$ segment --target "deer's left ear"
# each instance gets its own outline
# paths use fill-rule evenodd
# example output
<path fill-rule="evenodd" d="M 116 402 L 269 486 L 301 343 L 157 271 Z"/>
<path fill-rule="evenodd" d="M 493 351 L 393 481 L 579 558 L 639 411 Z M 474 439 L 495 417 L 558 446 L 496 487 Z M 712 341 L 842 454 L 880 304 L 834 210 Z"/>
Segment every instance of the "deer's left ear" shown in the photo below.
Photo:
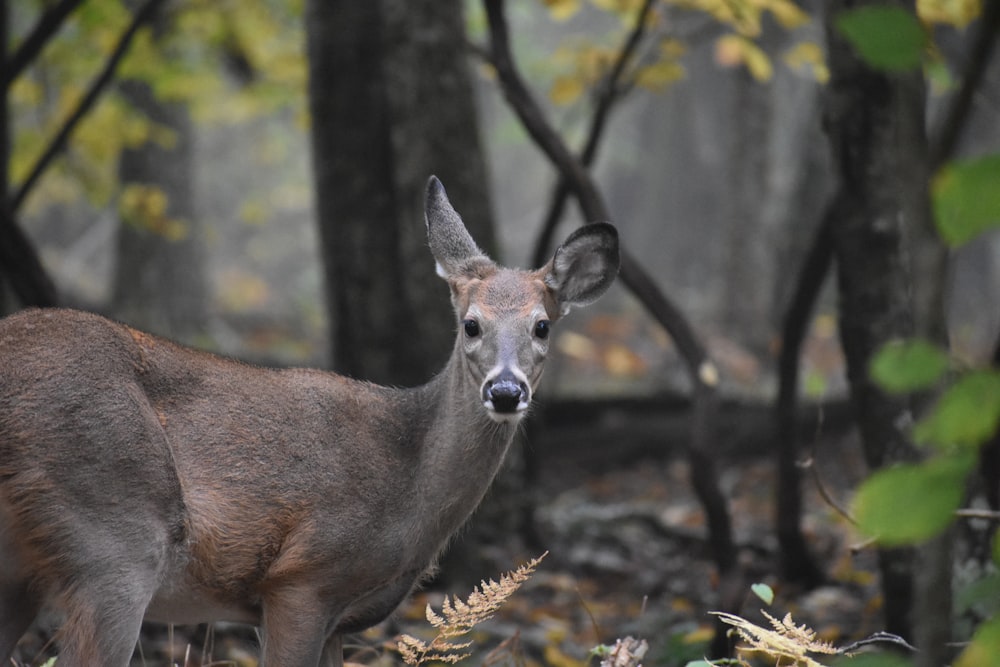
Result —
<path fill-rule="evenodd" d="M 619 270 L 619 247 L 617 230 L 609 223 L 592 223 L 575 230 L 557 250 L 545 269 L 544 282 L 554 293 L 562 315 L 567 313 L 571 308 L 590 304 L 596 300 L 609 288 Z"/>

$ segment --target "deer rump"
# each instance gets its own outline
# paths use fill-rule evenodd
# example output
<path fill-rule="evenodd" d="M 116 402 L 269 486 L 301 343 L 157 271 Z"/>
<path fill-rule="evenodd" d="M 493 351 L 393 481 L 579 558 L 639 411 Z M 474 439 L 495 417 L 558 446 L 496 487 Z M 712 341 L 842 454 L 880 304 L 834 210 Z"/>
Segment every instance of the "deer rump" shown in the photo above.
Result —
<path fill-rule="evenodd" d="M 226 620 L 260 625 L 264 666 L 341 665 L 340 634 L 370 627 L 391 613 L 480 501 L 501 464 L 540 377 L 547 349 L 549 326 L 573 307 L 589 304 L 607 289 L 618 268 L 617 234 L 609 224 L 589 225 L 574 232 L 544 268 L 528 271 L 499 267 L 476 247 L 436 179 L 430 179 L 425 215 L 432 254 L 449 286 L 458 324 L 454 350 L 444 370 L 423 386 L 406 390 L 384 387 L 315 370 L 274 370 L 254 367 L 181 346 L 96 315 L 69 310 L 29 310 L 0 321 L 0 663 L 9 660 L 19 639 L 44 606 L 61 610 L 60 665 L 127 666 L 143 619 L 183 624 Z"/>

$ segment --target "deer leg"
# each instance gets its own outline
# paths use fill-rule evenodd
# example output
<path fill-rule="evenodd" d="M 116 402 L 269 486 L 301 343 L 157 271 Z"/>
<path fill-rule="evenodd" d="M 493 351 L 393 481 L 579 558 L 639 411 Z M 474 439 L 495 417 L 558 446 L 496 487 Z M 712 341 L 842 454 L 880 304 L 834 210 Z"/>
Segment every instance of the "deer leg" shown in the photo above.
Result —
<path fill-rule="evenodd" d="M 102 576 L 78 583 L 62 596 L 62 605 L 67 615 L 58 637 L 60 653 L 59 664 L 70 666 L 99 665 L 106 667 L 127 667 L 137 643 L 144 613 L 152 595 L 155 578 L 155 573 L 128 571 L 111 567 L 116 576 Z"/>
<path fill-rule="evenodd" d="M 0 664 L 8 664 L 19 640 L 34 620 L 38 611 L 38 601 L 30 595 L 27 583 L 20 581 L 1 581 L 0 586 Z"/>
<path fill-rule="evenodd" d="M 343 667 L 343 640 L 341 635 L 337 633 L 333 633 L 327 639 L 323 651 L 323 656 L 320 663 L 321 667 Z"/>
<path fill-rule="evenodd" d="M 261 628 L 262 645 L 261 652 L 261 667 L 318 667 L 324 651 L 328 615 L 327 610 L 318 600 L 314 590 L 304 587 L 287 586 L 269 592 L 264 598 Z"/>

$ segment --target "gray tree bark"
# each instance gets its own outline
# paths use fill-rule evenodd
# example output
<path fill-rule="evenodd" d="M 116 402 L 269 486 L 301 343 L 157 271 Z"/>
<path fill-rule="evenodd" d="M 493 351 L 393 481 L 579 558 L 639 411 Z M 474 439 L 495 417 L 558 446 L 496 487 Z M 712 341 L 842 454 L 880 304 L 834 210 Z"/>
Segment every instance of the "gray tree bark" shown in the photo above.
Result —
<path fill-rule="evenodd" d="M 122 186 L 139 185 L 157 188 L 167 196 L 166 217 L 183 225 L 182 231 L 158 228 L 155 224 L 123 220 L 119 228 L 113 299 L 114 312 L 126 322 L 188 343 L 205 330 L 207 288 L 199 220 L 194 206 L 193 161 L 193 127 L 187 109 L 182 104 L 157 100 L 148 85 L 138 82 L 126 82 L 119 88 L 128 101 L 156 124 L 169 129 L 175 139 L 172 145 L 162 145 L 151 141 L 136 149 L 124 150 L 119 163 Z"/>
<path fill-rule="evenodd" d="M 307 3 L 306 18 L 314 171 L 328 307 L 332 328 L 332 365 L 338 372 L 379 382 L 407 385 L 422 383 L 441 367 L 452 347 L 454 324 L 445 284 L 434 275 L 434 263 L 427 252 L 422 209 L 423 190 L 430 174 L 438 175 L 478 244 L 490 253 L 494 244 L 484 162 L 481 153 L 471 80 L 465 53 L 462 5 L 458 0 L 380 0 L 360 3 L 349 0 L 312 0 Z"/>
<path fill-rule="evenodd" d="M 869 379 L 868 364 L 874 353 L 889 340 L 920 336 L 943 344 L 945 334 L 941 294 L 946 256 L 934 233 L 928 189 L 928 156 L 924 113 L 925 97 L 924 82 L 920 70 L 892 75 L 871 69 L 860 60 L 832 24 L 840 11 L 864 4 L 887 4 L 840 0 L 828 4 L 826 26 L 831 77 L 825 102 L 826 123 L 840 187 L 832 232 L 840 298 L 840 335 L 846 358 L 851 392 L 869 467 L 877 468 L 921 457 L 906 433 L 921 405 L 907 398 L 887 395 Z M 880 550 L 879 559 L 885 603 L 885 629 L 920 643 L 922 664 L 946 664 L 944 644 L 950 624 L 949 573 L 942 571 L 941 544 L 934 544 L 918 558 L 916 549 Z M 928 594 L 934 596 L 934 610 L 927 609 Z M 921 579 L 919 595 L 915 594 L 915 575 Z M 899 5 L 913 10 L 913 2 L 894 2 Z M 935 620 L 918 617 L 932 610 Z"/>
<path fill-rule="evenodd" d="M 207 283 L 199 217 L 195 209 L 194 174 L 194 128 L 188 109 L 182 103 L 157 99 L 150 85 L 137 81 L 125 81 L 118 88 L 128 102 L 157 126 L 170 131 L 172 142 L 148 141 L 140 147 L 124 150 L 120 158 L 119 169 L 122 188 L 132 185 L 155 187 L 167 196 L 167 208 L 162 214 L 181 229 L 164 229 L 154 220 L 123 220 L 119 227 L 112 305 L 117 316 L 137 326 L 189 343 L 204 332 L 207 315 Z M 150 23 L 156 40 L 169 28 L 167 16 L 157 12 Z M 133 10 L 140 3 L 129 1 Z"/>

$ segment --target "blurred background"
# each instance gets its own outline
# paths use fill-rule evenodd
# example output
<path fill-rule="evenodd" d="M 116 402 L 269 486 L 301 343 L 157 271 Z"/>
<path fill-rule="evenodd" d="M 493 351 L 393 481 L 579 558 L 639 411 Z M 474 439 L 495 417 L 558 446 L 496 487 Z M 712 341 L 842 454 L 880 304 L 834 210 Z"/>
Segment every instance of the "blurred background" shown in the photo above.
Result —
<path fill-rule="evenodd" d="M 454 327 L 444 283 L 434 277 L 422 223 L 422 191 L 428 175 L 438 174 L 477 241 L 502 263 L 533 268 L 575 227 L 590 220 L 571 196 L 555 207 L 562 177 L 515 110 L 518 96 L 499 71 L 495 17 L 474 0 L 389 0 L 367 3 L 296 0 L 3 0 L 5 197 L 2 311 L 55 303 L 93 310 L 183 342 L 256 363 L 324 367 L 379 382 L 412 385 L 430 378 L 450 351 Z M 845 79 L 830 57 L 831 6 L 809 0 L 528 0 L 501 4 L 515 65 L 553 134 L 584 160 L 626 249 L 679 316 L 695 345 L 686 347 L 625 280 L 600 302 L 559 325 L 535 416 L 522 449 L 442 569 L 442 587 L 467 585 L 549 548 L 553 564 L 537 586 L 554 607 L 550 630 L 526 639 L 532 661 L 573 664 L 587 660 L 582 648 L 633 631 L 656 636 L 657 664 L 678 664 L 707 647 L 714 623 L 704 613 L 734 597 L 721 583 L 729 567 L 775 579 L 782 547 L 773 536 L 776 434 L 771 410 L 777 398 L 784 325 L 805 264 L 845 172 L 835 138 Z M 842 501 L 866 474 L 841 343 L 838 280 L 831 271 L 806 318 L 794 397 L 806 403 L 801 431 Z M 857 637 L 881 627 L 874 557 L 854 559 L 845 548 L 856 536 L 816 486 L 807 486 L 804 514 L 793 519 L 819 558 L 822 578 L 805 577 L 787 595 L 832 638 Z M 951 355 L 968 367 L 990 364 L 1000 329 L 1000 235 L 995 227 L 949 248 L 942 284 Z M 946 123 L 976 58 L 987 2 L 917 2 L 927 42 L 920 45 L 921 117 L 932 130 Z M 1000 151 L 1000 63 L 985 57 L 949 160 L 978 159 Z M 712 490 L 727 506 L 730 560 L 713 543 Z M 714 432 L 705 449 L 696 424 L 700 388 L 712 390 Z M 928 147 L 915 144 L 895 165 L 923 161 Z M 873 174 L 873 187 L 894 188 L 891 174 Z M 550 239 L 541 241 L 547 218 L 555 224 Z M 832 597 L 810 602 L 817 589 Z"/>

